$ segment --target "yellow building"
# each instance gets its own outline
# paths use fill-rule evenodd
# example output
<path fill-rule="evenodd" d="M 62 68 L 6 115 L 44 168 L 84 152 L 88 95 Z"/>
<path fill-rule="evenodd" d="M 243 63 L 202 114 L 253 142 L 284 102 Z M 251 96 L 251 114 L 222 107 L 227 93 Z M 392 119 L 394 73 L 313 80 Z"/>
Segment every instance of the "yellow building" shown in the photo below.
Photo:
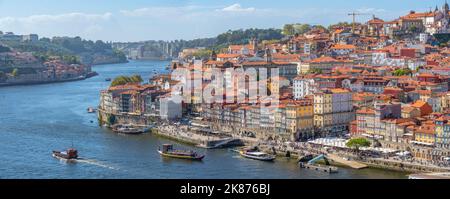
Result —
<path fill-rule="evenodd" d="M 421 144 L 430 145 L 434 145 L 435 141 L 435 125 L 433 124 L 424 124 L 417 129 L 416 130 L 414 136 L 416 142 Z"/>
<path fill-rule="evenodd" d="M 297 100 L 287 104 L 286 109 L 286 126 L 288 132 L 296 134 L 297 138 L 306 136 L 310 133 L 313 128 L 313 116 L 314 114 L 313 109 L 313 105 L 312 100 L 308 99 L 304 99 L 302 100 Z"/>
<path fill-rule="evenodd" d="M 332 93 L 322 92 L 318 93 L 314 93 L 314 126 L 319 127 L 330 126 L 332 121 L 332 115 L 331 117 L 332 109 Z"/>
<path fill-rule="evenodd" d="M 334 134 L 349 133 L 349 123 L 355 119 L 355 113 L 353 109 L 352 93 L 350 91 L 343 89 L 326 89 L 321 92 L 315 93 L 314 96 L 314 126 L 319 129 L 320 129 L 320 133 L 326 135 L 330 134 Z"/>

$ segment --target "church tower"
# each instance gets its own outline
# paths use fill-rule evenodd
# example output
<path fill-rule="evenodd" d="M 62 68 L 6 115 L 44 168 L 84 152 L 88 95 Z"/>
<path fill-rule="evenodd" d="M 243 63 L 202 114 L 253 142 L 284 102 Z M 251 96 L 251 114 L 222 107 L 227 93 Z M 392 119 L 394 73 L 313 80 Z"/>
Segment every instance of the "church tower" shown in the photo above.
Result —
<path fill-rule="evenodd" d="M 253 48 L 251 49 L 253 52 L 253 54 L 257 54 L 255 53 L 259 50 L 257 50 L 258 40 L 254 37 L 253 36 L 250 40 L 249 44 L 250 48 Z"/>
<path fill-rule="evenodd" d="M 269 48 L 266 48 L 264 57 L 266 62 L 272 62 L 272 56 L 271 52 Z"/>
<path fill-rule="evenodd" d="M 217 61 L 217 55 L 215 51 L 213 50 L 211 54 L 211 55 L 210 59 L 214 61 Z"/>
<path fill-rule="evenodd" d="M 447 0 L 446 0 L 444 5 L 443 8 L 444 15 L 447 16 L 449 11 L 449 6 L 447 2 Z"/>

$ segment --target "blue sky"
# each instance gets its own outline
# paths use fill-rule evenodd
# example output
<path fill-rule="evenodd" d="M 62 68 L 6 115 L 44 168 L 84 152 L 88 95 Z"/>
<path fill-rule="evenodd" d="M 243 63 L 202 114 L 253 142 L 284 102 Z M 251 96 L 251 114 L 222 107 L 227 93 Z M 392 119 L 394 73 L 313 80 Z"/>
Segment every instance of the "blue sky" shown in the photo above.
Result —
<path fill-rule="evenodd" d="M 405 14 L 411 10 L 426 11 L 437 6 L 441 7 L 446 0 L 379 0 L 373 1 L 349 0 L 248 0 L 221 1 L 217 0 L 0 0 L 0 31 L 13 31 L 18 34 L 36 33 L 42 36 L 50 37 L 55 36 L 80 36 L 84 38 L 96 40 L 119 41 L 166 40 L 202 38 L 215 36 L 230 29 L 249 28 L 280 28 L 287 23 L 306 23 L 327 25 L 341 21 L 348 21 L 352 19 L 346 14 L 353 11 L 373 14 L 385 20 L 391 20 Z M 360 16 L 357 21 L 364 21 L 372 16 Z"/>

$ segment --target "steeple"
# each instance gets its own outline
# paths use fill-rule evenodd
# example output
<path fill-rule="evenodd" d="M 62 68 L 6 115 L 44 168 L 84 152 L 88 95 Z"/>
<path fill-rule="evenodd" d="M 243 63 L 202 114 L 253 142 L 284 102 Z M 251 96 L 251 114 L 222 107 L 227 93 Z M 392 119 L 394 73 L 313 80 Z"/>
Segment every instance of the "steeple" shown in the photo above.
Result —
<path fill-rule="evenodd" d="M 214 61 L 217 61 L 217 55 L 215 51 L 213 50 L 211 54 L 211 55 L 210 59 Z"/>
<path fill-rule="evenodd" d="M 265 61 L 268 62 L 272 62 L 272 57 L 271 50 L 268 48 L 266 48 L 264 58 L 265 56 Z"/>
<path fill-rule="evenodd" d="M 254 49 L 250 49 L 253 50 L 253 53 L 256 54 L 257 50 L 258 39 L 257 41 L 256 37 L 252 37 L 249 42 L 249 45 Z"/>
<path fill-rule="evenodd" d="M 449 10 L 449 6 L 447 2 L 447 0 L 445 0 L 445 3 L 443 7 L 443 12 L 444 10 L 445 14 L 447 14 Z"/>

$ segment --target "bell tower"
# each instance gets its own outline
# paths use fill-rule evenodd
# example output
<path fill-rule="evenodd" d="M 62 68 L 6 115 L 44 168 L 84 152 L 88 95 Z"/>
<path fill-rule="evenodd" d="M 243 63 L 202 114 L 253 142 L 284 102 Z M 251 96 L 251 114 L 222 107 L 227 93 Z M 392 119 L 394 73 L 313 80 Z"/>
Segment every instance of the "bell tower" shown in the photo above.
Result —
<path fill-rule="evenodd" d="M 268 48 L 265 49 L 265 53 L 264 57 L 266 62 L 272 62 L 272 57 L 271 50 Z"/>
<path fill-rule="evenodd" d="M 211 54 L 211 55 L 210 59 L 214 61 L 217 61 L 217 55 L 215 51 L 213 50 Z"/>

